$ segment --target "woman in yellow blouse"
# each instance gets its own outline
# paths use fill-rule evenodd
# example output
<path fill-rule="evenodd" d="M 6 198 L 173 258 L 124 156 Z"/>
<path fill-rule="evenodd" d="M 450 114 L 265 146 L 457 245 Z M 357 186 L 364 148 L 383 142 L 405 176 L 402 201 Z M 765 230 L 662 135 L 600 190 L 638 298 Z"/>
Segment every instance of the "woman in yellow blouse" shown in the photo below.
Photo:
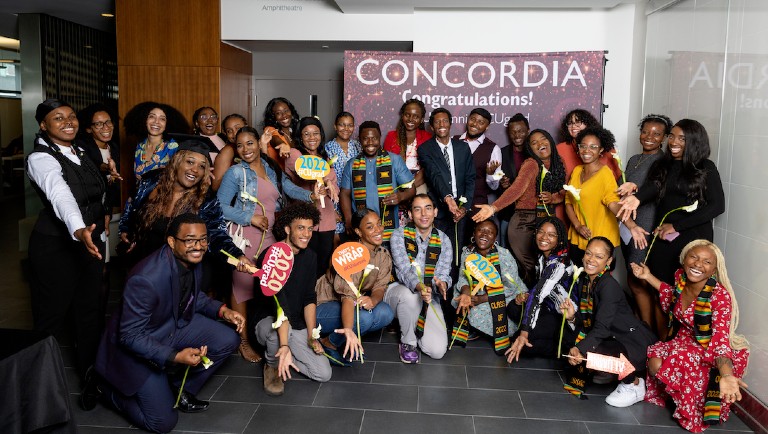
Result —
<path fill-rule="evenodd" d="M 579 191 L 579 200 L 570 191 L 566 197 L 566 213 L 571 224 L 568 233 L 568 238 L 571 245 L 569 250 L 571 259 L 577 266 L 581 266 L 585 248 L 590 238 L 597 236 L 602 236 L 610 240 L 614 247 L 620 245 L 618 221 L 616 215 L 621 207 L 618 203 L 620 199 L 616 193 L 617 186 L 614 176 L 609 167 L 601 162 L 601 156 L 615 145 L 615 138 L 610 131 L 597 126 L 587 128 L 581 131 L 576 138 L 579 156 L 583 164 L 576 167 L 572 173 L 568 184 Z M 636 246 L 643 249 L 647 242 L 644 236 L 647 232 L 630 219 L 625 224 L 630 230 Z"/>

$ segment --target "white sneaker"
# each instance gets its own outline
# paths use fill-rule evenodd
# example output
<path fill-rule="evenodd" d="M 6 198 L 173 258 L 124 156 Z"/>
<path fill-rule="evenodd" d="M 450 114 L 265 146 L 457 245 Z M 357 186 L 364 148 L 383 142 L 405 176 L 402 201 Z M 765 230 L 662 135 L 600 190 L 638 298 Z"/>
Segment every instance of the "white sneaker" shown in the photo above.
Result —
<path fill-rule="evenodd" d="M 605 402 L 611 406 L 623 408 L 624 407 L 628 407 L 643 400 L 646 390 L 644 379 L 639 378 L 639 383 L 636 385 L 632 383 L 626 384 L 621 382 L 616 389 L 606 398 Z"/>

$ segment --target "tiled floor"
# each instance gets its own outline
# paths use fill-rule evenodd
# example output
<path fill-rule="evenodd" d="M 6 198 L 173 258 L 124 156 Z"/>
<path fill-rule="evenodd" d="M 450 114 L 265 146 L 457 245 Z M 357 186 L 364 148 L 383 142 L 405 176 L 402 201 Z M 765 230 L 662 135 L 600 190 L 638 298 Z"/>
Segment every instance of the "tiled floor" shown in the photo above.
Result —
<path fill-rule="evenodd" d="M 606 406 L 604 399 L 614 386 L 591 386 L 589 400 L 579 400 L 563 392 L 560 362 L 542 359 L 527 359 L 511 366 L 492 352 L 489 341 L 474 341 L 466 348 L 453 348 L 441 361 L 424 357 L 420 365 L 404 365 L 398 359 L 395 334 L 383 332 L 364 338 L 366 361 L 349 368 L 334 368 L 331 382 L 320 384 L 296 375 L 286 385 L 285 395 L 276 398 L 266 396 L 262 389 L 261 366 L 249 364 L 234 354 L 198 395 L 212 401 L 209 411 L 199 414 L 181 414 L 175 432 L 251 433 L 484 433 L 506 432 L 543 434 L 558 433 L 685 433 L 672 419 L 669 411 L 642 402 L 624 410 Z M 7 232 L 21 213 L 17 206 L 4 206 L 0 223 L 4 240 L 0 259 L 6 277 L 0 284 L 0 299 L 14 303 L 0 307 L 0 327 L 29 328 L 30 323 L 28 290 L 19 270 L 20 255 Z M 85 413 L 77 405 L 79 385 L 72 363 L 71 348 L 64 346 L 63 351 L 75 417 L 81 433 L 114 433 L 135 429 L 120 415 L 100 405 L 93 411 Z M 728 423 L 711 430 L 750 432 L 749 428 L 734 415 Z M 113 301 L 120 294 L 114 290 Z"/>

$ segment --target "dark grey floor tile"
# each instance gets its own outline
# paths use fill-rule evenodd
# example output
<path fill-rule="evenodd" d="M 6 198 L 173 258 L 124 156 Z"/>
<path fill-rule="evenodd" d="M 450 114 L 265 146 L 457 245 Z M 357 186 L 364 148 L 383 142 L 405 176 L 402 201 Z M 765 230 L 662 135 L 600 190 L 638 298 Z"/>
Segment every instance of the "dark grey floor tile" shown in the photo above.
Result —
<path fill-rule="evenodd" d="M 216 372 L 217 375 L 251 377 L 262 377 L 263 373 L 263 363 L 252 363 L 245 361 L 239 354 L 235 354 L 228 357 L 221 368 Z"/>
<path fill-rule="evenodd" d="M 451 387 L 467 387 L 467 381 L 465 366 L 439 365 L 423 365 L 419 364 L 409 365 L 405 365 L 399 362 L 395 363 L 389 363 L 381 362 L 376 365 L 373 377 L 373 383 L 380 384 L 396 384 L 430 386 Z"/>
<path fill-rule="evenodd" d="M 319 407 L 330 407 L 379 410 L 406 411 L 415 412 L 417 408 L 418 391 L 416 386 L 368 384 L 342 383 L 329 382 L 322 384 L 313 405 Z"/>
<path fill-rule="evenodd" d="M 641 425 L 650 425 L 679 427 L 678 423 L 672 416 L 672 408 L 664 408 L 645 402 L 641 402 L 630 407 L 633 414 Z M 732 412 L 730 418 L 725 424 L 713 426 L 707 429 L 710 430 L 741 431 L 753 432 L 739 417 Z"/>
<path fill-rule="evenodd" d="M 608 423 L 586 422 L 586 424 L 591 434 L 614 434 L 618 432 L 622 434 L 653 434 L 657 433 L 664 434 L 681 434 L 689 432 L 678 426 L 660 426 L 641 424 L 643 425 L 627 425 Z"/>
<path fill-rule="evenodd" d="M 474 433 L 472 417 L 410 413 L 400 413 L 373 411 L 366 411 L 363 420 L 360 434 L 372 434 L 381 433 L 385 434 L 398 433 L 435 433 L 448 434 L 455 433 L 459 434 Z"/>
<path fill-rule="evenodd" d="M 587 427 L 583 422 L 528 419 L 510 418 L 484 417 L 474 416 L 475 433 L 502 433 L 531 434 L 591 434 Z"/>
<path fill-rule="evenodd" d="M 197 393 L 196 398 L 203 400 L 210 400 L 214 394 L 222 385 L 225 381 L 227 377 L 219 375 L 215 375 L 210 377 L 201 390 Z"/>
<path fill-rule="evenodd" d="M 367 361 L 373 361 L 400 362 L 398 350 L 398 346 L 391 343 L 386 344 L 376 343 L 364 343 L 365 359 Z"/>
<path fill-rule="evenodd" d="M 65 368 L 65 377 L 67 385 L 68 391 L 71 393 L 79 393 L 81 390 L 81 382 L 78 374 L 76 368 Z"/>
<path fill-rule="evenodd" d="M 556 371 L 546 370 L 479 367 L 469 367 L 468 365 L 467 370 L 470 388 L 503 389 L 510 390 L 533 391 L 559 392 L 563 392 L 561 379 Z"/>
<path fill-rule="evenodd" d="M 332 366 L 332 372 L 331 381 L 357 382 L 358 383 L 370 383 L 372 379 L 373 373 L 377 363 L 372 361 L 370 361 L 363 363 L 355 363 L 350 367 L 344 367 Z"/>
<path fill-rule="evenodd" d="M 518 391 L 508 391 L 481 389 L 470 389 L 423 387 L 419 387 L 419 412 L 426 413 L 443 413 L 461 415 L 471 415 L 514 417 L 525 417 L 520 397 Z"/>
<path fill-rule="evenodd" d="M 260 378 L 228 377 L 224 383 L 216 392 L 211 399 L 215 401 L 279 404 L 290 405 L 311 405 L 320 384 L 316 382 L 308 380 L 290 380 L 285 383 L 285 392 L 282 396 L 274 397 L 266 395 L 263 389 L 263 380 Z"/>
<path fill-rule="evenodd" d="M 380 343 L 399 344 L 401 336 L 399 330 L 395 333 L 390 332 L 384 329 L 378 342 Z"/>
<path fill-rule="evenodd" d="M 179 413 L 179 420 L 174 431 L 188 431 L 218 433 L 242 433 L 250 421 L 259 404 L 239 403 L 212 403 L 206 412 L 191 414 Z"/>
<path fill-rule="evenodd" d="M 445 356 L 441 360 L 436 360 L 426 357 L 422 357 L 422 364 L 448 364 L 455 365 L 478 366 L 506 367 L 507 363 L 505 358 L 496 355 L 491 349 L 481 348 L 465 348 L 455 347 L 451 350 L 446 352 Z"/>
<path fill-rule="evenodd" d="M 363 410 L 357 410 L 295 406 L 282 406 L 261 404 L 243 433 L 250 434 L 262 433 L 269 434 L 292 434 L 306 432 L 344 434 L 355 434 L 359 432 L 363 416 Z"/>
<path fill-rule="evenodd" d="M 580 400 L 567 392 L 563 391 L 558 393 L 546 393 L 520 392 L 524 408 L 528 418 L 537 419 L 544 419 L 606 422 L 635 425 L 639 425 L 629 408 L 614 408 L 606 404 L 603 397 L 594 397 L 590 399 Z"/>
<path fill-rule="evenodd" d="M 374 343 L 379 343 L 381 340 L 382 330 L 376 330 L 378 331 L 371 332 L 366 334 L 362 336 L 362 342 L 365 343 L 369 342 Z"/>
<path fill-rule="evenodd" d="M 79 394 L 70 394 L 70 406 L 72 413 L 73 420 L 80 426 L 91 426 L 117 428 L 126 428 L 130 427 L 130 422 L 120 414 L 113 410 L 99 403 L 94 410 L 86 412 L 79 407 Z"/>
<path fill-rule="evenodd" d="M 118 433 L 122 434 L 137 433 L 137 428 L 126 428 L 104 427 L 97 427 L 85 426 L 81 425 L 77 427 L 77 432 L 80 434 L 103 434 Z"/>
<path fill-rule="evenodd" d="M 561 370 L 567 365 L 561 360 L 552 358 L 534 357 L 521 357 L 520 360 L 513 362 L 510 366 L 514 368 L 548 369 L 557 370 Z"/>

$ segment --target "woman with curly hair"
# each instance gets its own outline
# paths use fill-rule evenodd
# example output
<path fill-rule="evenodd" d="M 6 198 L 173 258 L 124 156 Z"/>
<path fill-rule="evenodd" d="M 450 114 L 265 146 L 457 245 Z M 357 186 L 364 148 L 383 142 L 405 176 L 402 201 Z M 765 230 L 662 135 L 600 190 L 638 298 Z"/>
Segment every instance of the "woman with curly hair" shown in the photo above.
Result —
<path fill-rule="evenodd" d="M 128 252 L 132 252 L 135 261 L 142 259 L 163 245 L 168 225 L 173 218 L 181 214 L 189 212 L 197 214 L 205 221 L 208 229 L 209 251 L 218 253 L 222 250 L 240 259 L 238 269 L 244 269 L 243 264 L 251 264 L 250 260 L 236 247 L 227 233 L 220 204 L 211 190 L 209 150 L 204 143 L 194 140 L 186 140 L 180 145 L 165 169 L 144 178 L 139 185 L 136 194 L 126 206 L 119 225 L 121 240 L 129 245 Z"/>
<path fill-rule="evenodd" d="M 619 186 L 617 193 L 623 198 L 635 193 L 647 180 L 649 171 L 653 164 L 665 155 L 662 148 L 665 139 L 671 131 L 672 123 L 668 117 L 663 115 L 649 114 L 642 119 L 639 125 L 640 132 L 639 139 L 642 148 L 642 152 L 633 156 L 628 160 L 625 172 L 626 182 Z M 627 269 L 627 283 L 633 295 L 639 317 L 644 321 L 656 329 L 663 329 L 666 322 L 666 316 L 662 313 L 658 303 L 654 302 L 654 292 L 642 282 L 635 278 L 630 267 L 630 263 L 640 263 L 644 261 L 648 249 L 638 249 L 631 243 L 622 241 L 621 248 Z M 636 223 L 648 231 L 652 231 L 655 215 L 655 202 L 648 202 L 637 209 Z"/>
<path fill-rule="evenodd" d="M 549 215 L 557 215 L 557 205 L 562 203 L 564 199 L 561 189 L 565 181 L 564 169 L 550 134 L 544 130 L 536 129 L 530 133 L 526 141 L 525 150 L 529 157 L 524 162 L 512 185 L 491 205 L 475 205 L 481 210 L 471 218 L 477 222 L 487 219 L 500 210 L 514 203 L 515 211 L 510 220 L 507 235 L 510 248 L 519 264 L 522 278 L 530 287 L 535 281 L 536 251 L 534 247 L 534 228 L 539 212 L 543 217 Z"/>
<path fill-rule="evenodd" d="M 285 169 L 285 159 L 290 156 L 290 149 L 295 147 L 294 138 L 294 133 L 297 129 L 300 116 L 293 104 L 287 99 L 283 97 L 277 97 L 270 100 L 267 104 L 264 112 L 263 119 L 264 133 L 269 133 L 273 136 L 270 145 L 266 148 L 261 150 L 280 165 L 281 169 Z"/>
<path fill-rule="evenodd" d="M 719 424 L 728 420 L 731 405 L 741 399 L 740 387 L 748 387 L 742 380 L 748 363 L 749 344 L 743 335 L 736 334 L 739 318 L 739 309 L 726 269 L 724 257 L 720 249 L 709 240 L 694 240 L 684 247 L 678 259 L 683 268 L 676 271 L 674 286 L 657 279 L 646 265 L 632 264 L 633 273 L 659 291 L 662 308 L 667 314 L 672 327 L 669 340 L 648 347 L 648 369 L 646 401 L 665 408 L 670 397 L 675 406 L 673 417 L 686 429 L 692 432 L 701 432 L 709 426 Z"/>
<path fill-rule="evenodd" d="M 426 109 L 424 103 L 417 99 L 412 98 L 406 101 L 400 108 L 398 121 L 395 130 L 388 132 L 383 143 L 383 149 L 390 152 L 400 155 L 415 178 L 414 185 L 417 188 L 424 184 L 424 177 L 419 165 L 417 151 L 418 146 L 432 137 L 432 134 L 426 131 L 424 125 L 424 118 L 426 114 Z"/>
<path fill-rule="evenodd" d="M 535 242 L 539 252 L 536 270 L 538 277 L 537 283 L 524 297 L 525 301 L 519 333 L 509 350 L 505 353 L 508 362 L 517 361 L 524 350 L 530 356 L 559 357 L 556 349 L 560 339 L 559 332 L 562 321 L 562 313 L 560 306 L 568 296 L 568 292 L 574 274 L 571 260 L 568 257 L 568 244 L 565 226 L 561 220 L 553 216 L 542 218 L 537 224 L 535 231 Z M 563 342 L 573 342 L 575 338 L 570 328 L 564 328 Z M 578 302 L 578 293 L 571 293 L 572 302 Z"/>
<path fill-rule="evenodd" d="M 595 127 L 601 127 L 600 123 L 589 111 L 582 109 L 576 109 L 569 112 L 562 120 L 560 133 L 562 142 L 557 145 L 557 150 L 564 163 L 566 175 L 566 182 L 568 182 L 575 167 L 581 164 L 578 151 L 578 142 L 577 137 L 580 132 L 586 128 Z M 605 154 L 601 156 L 601 161 L 603 165 L 607 165 L 614 175 L 614 179 L 621 177 L 621 170 L 616 161 L 612 156 L 613 146 Z"/>
<path fill-rule="evenodd" d="M 189 125 L 179 111 L 169 105 L 148 101 L 135 105 L 126 115 L 124 124 L 127 134 L 139 140 L 135 151 L 134 172 L 138 183 L 148 171 L 165 167 L 178 148 L 178 143 L 169 137 L 168 133 L 185 133 L 189 131 Z"/>
<path fill-rule="evenodd" d="M 602 157 L 612 149 L 615 142 L 614 136 L 611 132 L 600 127 L 591 127 L 581 131 L 577 137 L 580 158 L 583 163 L 574 169 L 569 184 L 574 190 L 580 190 L 579 200 L 571 193 L 566 194 L 566 213 L 571 224 L 568 233 L 568 238 L 570 243 L 569 254 L 574 264 L 581 266 L 585 248 L 589 240 L 596 236 L 603 236 L 610 240 L 614 248 L 619 245 L 619 230 L 616 216 L 620 208 L 616 182 L 610 170 L 602 161 Z M 630 230 L 636 246 L 641 249 L 647 246 L 646 231 L 632 220 L 628 218 L 624 223 Z"/>

